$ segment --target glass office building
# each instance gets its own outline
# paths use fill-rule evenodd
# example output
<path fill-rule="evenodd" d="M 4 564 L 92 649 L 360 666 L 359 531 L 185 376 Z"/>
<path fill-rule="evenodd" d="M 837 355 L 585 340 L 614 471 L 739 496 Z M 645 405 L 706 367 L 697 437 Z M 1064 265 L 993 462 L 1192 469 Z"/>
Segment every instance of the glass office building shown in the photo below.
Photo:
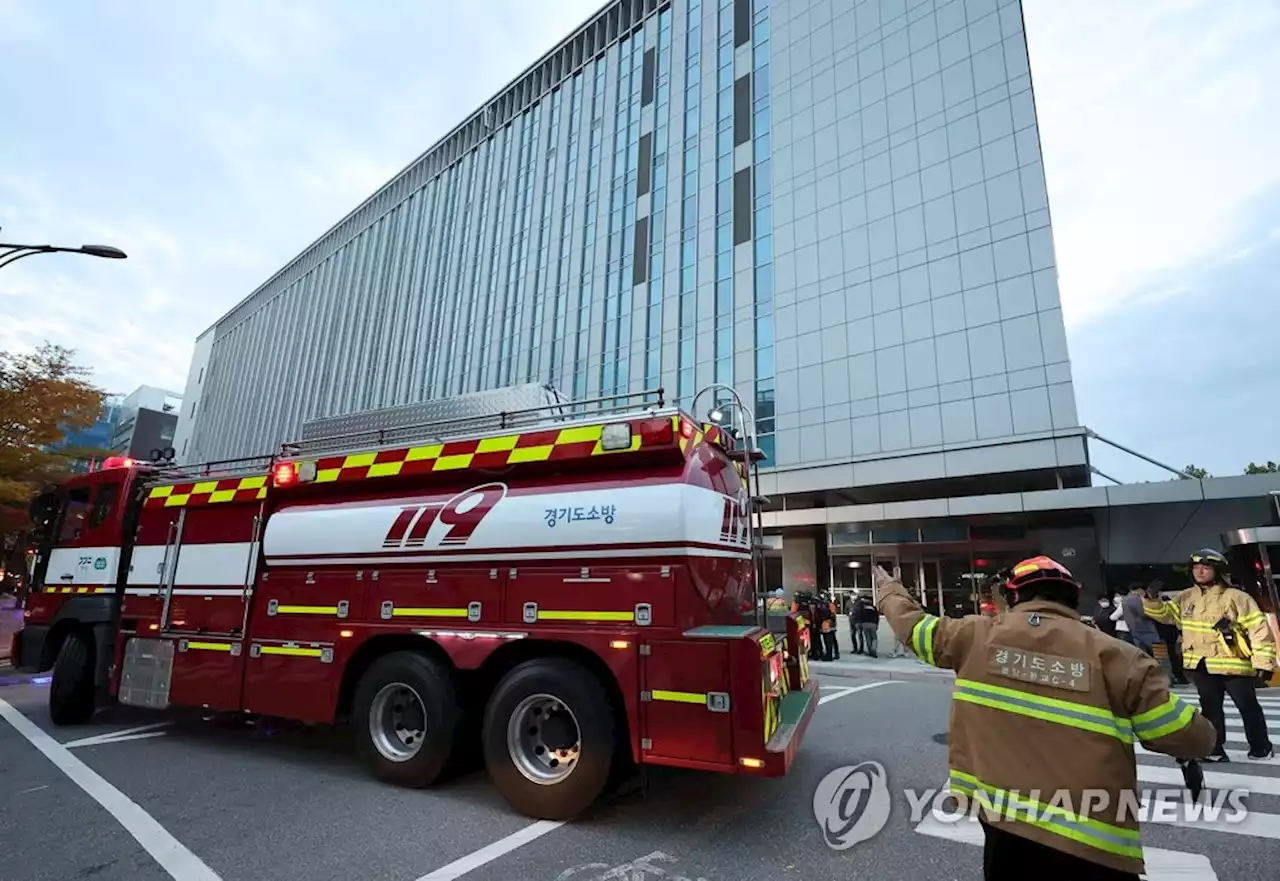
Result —
<path fill-rule="evenodd" d="M 578 399 L 662 387 L 685 403 L 710 382 L 731 384 L 753 405 L 769 470 L 764 487 L 779 507 L 807 507 L 1083 485 L 1087 466 L 1071 381 L 1021 4 L 1012 0 L 623 0 L 608 5 L 221 319 L 198 339 L 175 446 L 186 462 L 264 453 L 298 433 L 303 420 L 534 381 L 548 382 Z"/>

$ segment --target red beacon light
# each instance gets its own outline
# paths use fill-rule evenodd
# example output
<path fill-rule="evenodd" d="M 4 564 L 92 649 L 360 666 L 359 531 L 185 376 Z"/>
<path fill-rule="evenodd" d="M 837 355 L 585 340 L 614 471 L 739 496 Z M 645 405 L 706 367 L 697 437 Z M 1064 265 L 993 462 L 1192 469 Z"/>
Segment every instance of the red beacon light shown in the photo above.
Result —
<path fill-rule="evenodd" d="M 277 487 L 285 487 L 294 485 L 297 481 L 297 471 L 294 462 L 283 462 L 276 465 L 273 472 L 273 485 Z"/>
<path fill-rule="evenodd" d="M 132 458 L 119 456 L 112 456 L 104 459 L 101 467 L 103 470 L 121 468 L 132 468 L 136 463 Z"/>

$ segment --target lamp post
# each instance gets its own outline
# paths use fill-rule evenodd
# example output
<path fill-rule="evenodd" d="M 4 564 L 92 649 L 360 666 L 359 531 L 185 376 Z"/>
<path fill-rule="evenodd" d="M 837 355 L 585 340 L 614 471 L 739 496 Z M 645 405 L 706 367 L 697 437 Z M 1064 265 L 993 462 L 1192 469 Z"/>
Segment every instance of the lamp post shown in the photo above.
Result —
<path fill-rule="evenodd" d="M 124 259 L 128 256 L 121 250 L 111 246 L 86 244 L 77 248 L 46 245 L 27 245 L 8 243 L 0 243 L 0 270 L 19 260 L 36 254 L 59 253 L 72 253 L 108 259 Z"/>

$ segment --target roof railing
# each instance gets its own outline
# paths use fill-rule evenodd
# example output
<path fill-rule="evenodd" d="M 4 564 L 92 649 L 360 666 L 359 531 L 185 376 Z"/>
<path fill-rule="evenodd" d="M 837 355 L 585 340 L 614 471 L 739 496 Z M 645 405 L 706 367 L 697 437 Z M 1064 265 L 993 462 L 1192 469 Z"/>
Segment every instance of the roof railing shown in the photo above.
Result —
<path fill-rule="evenodd" d="M 279 450 L 286 457 L 312 456 L 425 443 L 443 443 L 517 430 L 528 430 L 577 423 L 587 423 L 655 412 L 668 408 L 663 388 L 641 392 L 616 394 L 577 401 L 561 400 L 541 406 L 421 422 L 400 426 L 351 431 L 284 443 Z"/>
<path fill-rule="evenodd" d="M 150 469 L 158 477 L 165 480 L 184 481 L 197 481 L 208 478 L 215 478 L 265 475 L 269 473 L 275 457 L 270 455 L 255 456 L 187 465 L 179 465 L 161 462 L 140 462 L 139 464 Z"/>

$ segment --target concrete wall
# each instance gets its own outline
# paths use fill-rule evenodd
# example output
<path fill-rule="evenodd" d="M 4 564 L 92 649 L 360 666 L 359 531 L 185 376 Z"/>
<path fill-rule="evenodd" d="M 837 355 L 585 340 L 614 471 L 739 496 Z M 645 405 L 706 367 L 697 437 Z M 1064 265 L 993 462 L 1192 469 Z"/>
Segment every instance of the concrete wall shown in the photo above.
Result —
<path fill-rule="evenodd" d="M 1223 499 L 1206 499 L 1196 502 L 1179 502 L 1100 509 L 1095 512 L 1101 558 L 1109 564 L 1158 563 L 1184 563 L 1190 553 L 1202 547 L 1220 548 L 1222 532 L 1268 523 L 1272 515 L 1269 498 L 1260 496 L 1251 498 Z"/>
<path fill-rule="evenodd" d="M 1101 565 L 1102 559 L 1094 528 L 1087 527 L 1036 530 L 1034 534 L 1040 552 L 1050 556 L 1065 565 L 1082 584 L 1084 605 L 1089 607 L 1104 588 Z"/>

